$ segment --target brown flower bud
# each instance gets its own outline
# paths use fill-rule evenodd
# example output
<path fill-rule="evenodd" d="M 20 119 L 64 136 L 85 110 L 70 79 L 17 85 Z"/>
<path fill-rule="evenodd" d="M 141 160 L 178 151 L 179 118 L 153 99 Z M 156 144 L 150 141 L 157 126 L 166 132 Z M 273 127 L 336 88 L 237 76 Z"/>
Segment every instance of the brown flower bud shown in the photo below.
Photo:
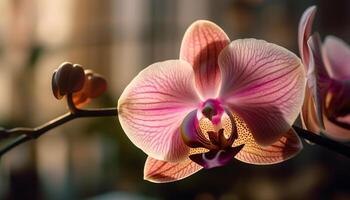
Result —
<path fill-rule="evenodd" d="M 70 93 L 78 92 L 79 91 L 83 88 L 85 80 L 85 76 L 83 68 L 79 65 L 75 65 L 73 66 L 70 62 L 66 62 L 61 64 L 59 68 L 53 73 L 52 80 L 52 88 L 54 96 L 58 99 L 60 99 L 64 96 Z"/>
<path fill-rule="evenodd" d="M 91 101 L 91 99 L 87 97 L 85 93 L 83 91 L 79 91 L 79 92 L 73 94 L 73 102 L 76 107 L 80 108 L 82 107 Z"/>
<path fill-rule="evenodd" d="M 100 75 L 96 73 L 95 73 L 91 70 L 85 70 L 85 79 L 83 88 L 78 92 L 73 94 L 73 101 L 74 103 L 77 107 L 81 107 L 87 103 L 93 98 L 95 98 L 101 95 L 106 91 L 107 87 L 107 83 L 105 79 Z"/>
<path fill-rule="evenodd" d="M 85 74 L 83 69 L 81 65 L 75 64 L 74 65 L 69 77 L 69 82 L 68 80 L 70 87 L 68 92 L 71 93 L 80 91 L 83 88 L 85 79 Z"/>
<path fill-rule="evenodd" d="M 95 98 L 101 95 L 106 91 L 107 87 L 107 83 L 105 79 L 101 75 L 94 73 L 92 74 L 90 74 L 86 75 L 86 80 L 85 78 L 86 83 L 84 84 L 84 88 L 83 88 L 89 98 Z"/>

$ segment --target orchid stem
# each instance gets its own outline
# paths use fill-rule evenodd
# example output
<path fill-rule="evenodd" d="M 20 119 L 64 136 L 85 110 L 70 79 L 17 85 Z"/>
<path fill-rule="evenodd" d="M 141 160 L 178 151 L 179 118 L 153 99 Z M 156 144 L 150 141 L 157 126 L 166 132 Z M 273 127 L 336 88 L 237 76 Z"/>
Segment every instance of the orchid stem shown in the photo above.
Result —
<path fill-rule="evenodd" d="M 321 146 L 329 149 L 330 150 L 334 151 L 347 157 L 350 158 L 350 146 L 348 146 L 344 144 L 327 138 L 314 133 L 296 126 L 293 126 L 294 129 L 299 136 L 300 137 L 305 139 L 311 142 Z"/>
<path fill-rule="evenodd" d="M 19 145 L 28 141 L 33 140 L 48 132 L 50 130 L 66 123 L 74 119 L 80 118 L 99 117 L 117 116 L 118 110 L 114 107 L 110 108 L 90 109 L 80 109 L 71 105 L 69 106 L 70 112 L 69 112 L 46 123 L 42 125 L 35 128 L 18 127 L 11 129 L 0 129 L 0 140 L 3 139 L 14 136 L 17 137 L 7 144 L 2 148 L 0 148 L 0 157 L 10 150 Z M 350 158 L 350 146 L 345 145 L 341 143 L 324 137 L 296 126 L 292 126 L 300 137 L 310 141 L 311 142 L 319 145 L 329 149 Z M 68 100 L 68 106 L 70 103 Z"/>
<path fill-rule="evenodd" d="M 111 108 L 89 109 L 81 109 L 77 108 L 73 101 L 73 96 L 71 93 L 67 95 L 66 101 L 69 112 L 46 123 L 42 125 L 35 128 L 27 128 L 21 127 L 10 129 L 0 129 L 0 139 L 7 138 L 13 136 L 18 136 L 2 148 L 0 148 L 0 157 L 10 150 L 19 145 L 27 141 L 35 139 L 39 137 L 50 130 L 66 123 L 74 119 L 79 118 L 96 117 L 117 116 L 117 108 Z"/>
<path fill-rule="evenodd" d="M 27 141 L 35 139 L 39 137 L 50 130 L 66 123 L 74 119 L 79 118 L 98 117 L 117 116 L 117 108 L 106 108 L 96 109 L 84 110 L 75 108 L 74 112 L 69 112 L 46 123 L 42 125 L 35 128 L 24 128 L 20 127 L 11 129 L 4 129 L 0 130 L 0 139 L 2 139 L 13 136 L 18 136 L 14 140 L 7 144 L 2 148 L 0 148 L 0 157 L 10 150 L 19 145 Z"/>

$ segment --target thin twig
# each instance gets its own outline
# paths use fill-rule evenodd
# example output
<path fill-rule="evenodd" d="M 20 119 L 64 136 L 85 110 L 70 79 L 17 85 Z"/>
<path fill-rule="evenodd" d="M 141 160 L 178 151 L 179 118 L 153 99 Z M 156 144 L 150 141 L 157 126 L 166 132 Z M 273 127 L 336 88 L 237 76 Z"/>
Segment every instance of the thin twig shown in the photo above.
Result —
<path fill-rule="evenodd" d="M 103 108 L 101 109 L 93 109 L 87 110 L 75 109 L 75 113 L 69 112 L 61 116 L 42 125 L 35 128 L 17 128 L 6 130 L 7 129 L 0 130 L 0 139 L 13 136 L 18 136 L 14 140 L 7 144 L 2 148 L 0 150 L 0 157 L 7 152 L 18 145 L 30 140 L 35 139 L 52 129 L 68 122 L 72 120 L 77 118 L 100 117 L 113 116 L 117 116 L 117 108 Z"/>
<path fill-rule="evenodd" d="M 311 142 L 336 152 L 350 158 L 350 146 L 344 144 L 327 138 L 316 134 L 307 130 L 301 128 L 296 126 L 293 126 L 294 129 L 300 137 L 310 141 Z"/>
<path fill-rule="evenodd" d="M 42 125 L 35 128 L 26 128 L 22 127 L 10 129 L 8 130 L 4 129 L 0 130 L 0 139 L 1 139 L 13 136 L 18 136 L 10 142 L 0 149 L 0 157 L 7 152 L 18 145 L 30 140 L 35 139 L 52 129 L 70 121 L 77 118 L 98 117 L 117 116 L 117 108 L 112 108 L 90 109 L 80 109 L 76 107 L 74 103 L 72 94 L 68 94 L 66 100 L 69 112 L 46 123 Z"/>

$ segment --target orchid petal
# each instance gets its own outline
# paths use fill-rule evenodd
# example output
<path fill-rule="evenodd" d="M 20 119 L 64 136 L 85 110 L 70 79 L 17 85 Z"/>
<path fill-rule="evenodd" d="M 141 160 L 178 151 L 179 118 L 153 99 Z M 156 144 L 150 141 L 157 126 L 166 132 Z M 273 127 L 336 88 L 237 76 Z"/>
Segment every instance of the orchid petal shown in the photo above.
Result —
<path fill-rule="evenodd" d="M 326 64 L 327 69 L 331 77 L 335 79 L 342 80 L 349 80 L 350 78 L 350 46 L 345 43 L 345 42 L 338 38 L 333 36 L 327 36 L 324 43 L 323 50 L 323 57 Z"/>
<path fill-rule="evenodd" d="M 349 128 L 347 127 L 350 127 L 350 114 L 346 114 L 348 115 L 337 117 L 336 119 L 337 121 L 344 124 L 347 128 L 348 130 Z"/>
<path fill-rule="evenodd" d="M 315 104 L 316 114 L 317 119 L 321 129 L 324 129 L 324 125 L 322 115 L 323 117 L 323 107 L 325 102 L 325 98 L 326 94 L 331 82 L 331 80 L 328 75 L 326 70 L 322 59 L 321 48 L 321 43 L 320 38 L 318 34 L 314 34 L 309 38 L 308 43 L 310 55 L 309 69 L 307 75 L 307 82 L 310 89 L 311 95 L 313 99 Z"/>
<path fill-rule="evenodd" d="M 299 58 L 294 54 L 286 49 L 277 45 L 262 40 L 248 39 L 234 41 L 223 50 L 219 57 L 219 63 L 222 73 L 222 82 L 220 96 L 225 103 L 244 120 L 252 131 L 254 137 L 258 144 L 263 145 L 270 145 L 279 139 L 282 133 L 286 132 L 290 129 L 290 125 L 293 124 L 298 115 L 303 102 L 305 86 L 305 73 Z"/>
<path fill-rule="evenodd" d="M 302 123 L 304 128 L 317 134 L 320 134 L 321 130 L 317 120 L 315 106 L 314 102 L 311 96 L 311 94 L 308 88 L 306 88 L 304 103 L 301 114 Z M 340 141 L 349 141 L 350 139 L 350 130 L 342 127 L 329 120 L 324 114 L 323 116 L 323 120 L 325 128 L 326 129 L 321 132 L 323 133 L 327 136 L 333 139 Z M 342 123 L 345 123 L 350 124 L 350 122 L 343 121 L 345 122 Z"/>
<path fill-rule="evenodd" d="M 331 121 L 326 117 L 324 115 L 324 122 L 326 131 L 322 133 L 324 133 L 327 136 L 335 140 L 342 141 L 349 141 L 350 139 L 350 129 L 347 129 L 340 126 L 336 124 Z M 344 123 L 350 124 L 348 121 Z"/>
<path fill-rule="evenodd" d="M 201 95 L 203 99 L 216 97 L 219 88 L 220 80 L 220 71 L 217 62 L 218 56 L 221 51 L 229 42 L 229 38 L 222 29 L 215 24 L 209 21 L 204 20 L 200 20 L 193 23 L 187 30 L 182 41 L 180 52 L 180 58 L 190 63 L 193 67 L 194 72 L 195 76 L 196 86 Z"/>
<path fill-rule="evenodd" d="M 250 143 L 246 143 L 244 148 L 237 154 L 235 158 L 243 162 L 251 164 L 260 165 L 276 164 L 287 160 L 295 156 L 300 152 L 302 148 L 302 144 L 300 140 L 293 129 L 291 128 L 287 133 L 283 135 L 280 139 L 271 145 L 267 146 L 261 146 L 254 142 Z"/>
<path fill-rule="evenodd" d="M 119 119 L 122 127 L 126 134 L 132 142 L 150 156 L 160 160 L 175 161 L 183 159 L 188 156 L 189 148 L 183 141 L 180 134 L 179 128 L 183 119 L 191 110 L 195 109 L 199 101 L 194 85 L 192 68 L 187 62 L 179 60 L 171 60 L 153 64 L 139 73 L 126 88 L 119 99 L 118 104 Z"/>
<path fill-rule="evenodd" d="M 349 102 L 350 96 L 350 86 L 348 81 L 334 81 L 331 86 L 326 96 L 326 100 L 325 110 L 323 118 L 325 125 L 325 129 L 324 134 L 336 140 L 345 141 L 350 141 L 350 100 Z"/>
<path fill-rule="evenodd" d="M 202 169 L 202 167 L 189 159 L 188 158 L 180 162 L 175 163 L 164 161 L 158 160 L 151 157 L 148 157 L 145 164 L 144 173 L 144 179 L 155 183 L 163 183 L 177 181 L 185 178 L 197 172 Z"/>
<path fill-rule="evenodd" d="M 316 6 L 312 6 L 308 8 L 303 14 L 300 21 L 298 31 L 298 39 L 299 51 L 303 62 L 305 66 L 306 67 L 307 67 L 309 63 L 309 59 L 310 55 L 309 50 L 307 43 L 307 41 L 310 35 L 311 35 L 312 27 L 316 11 Z"/>
<path fill-rule="evenodd" d="M 308 130 L 317 134 L 319 134 L 321 130 L 317 119 L 315 107 L 315 104 L 310 92 L 310 90 L 307 86 L 306 88 L 304 101 L 302 109 L 301 114 L 300 114 L 303 127 L 303 128 Z"/>
<path fill-rule="evenodd" d="M 325 99 L 326 104 L 325 105 L 325 114 L 330 120 L 331 121 L 335 121 L 339 123 L 342 127 L 344 124 L 344 128 L 350 129 L 350 127 L 348 124 L 349 118 L 346 116 L 350 114 L 350 82 L 349 80 L 345 81 L 338 81 L 334 80 L 329 88 L 327 92 L 327 95 Z"/>
<path fill-rule="evenodd" d="M 234 115 L 235 120 L 238 132 L 238 139 L 234 143 L 235 147 L 237 145 L 245 144 L 241 151 L 239 151 L 235 158 L 243 162 L 252 164 L 261 165 L 280 163 L 281 162 L 291 158 L 301 151 L 302 147 L 301 141 L 292 128 L 287 131 L 287 132 L 282 134 L 282 137 L 271 145 L 267 146 L 262 146 L 257 144 L 250 130 L 245 122 L 236 115 Z"/>

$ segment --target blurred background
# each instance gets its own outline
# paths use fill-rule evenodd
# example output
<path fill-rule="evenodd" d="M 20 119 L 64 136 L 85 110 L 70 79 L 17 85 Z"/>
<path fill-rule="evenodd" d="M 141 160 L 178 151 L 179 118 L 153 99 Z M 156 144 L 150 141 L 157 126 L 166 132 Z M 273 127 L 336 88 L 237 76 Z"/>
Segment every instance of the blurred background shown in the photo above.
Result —
<path fill-rule="evenodd" d="M 107 107 L 116 106 L 117 100 L 123 89 L 140 70 L 157 61 L 177 58 L 183 34 L 188 26 L 196 19 L 210 19 L 223 28 L 231 39 L 255 37 L 284 46 L 297 54 L 297 32 L 298 22 L 303 12 L 309 5 L 317 4 L 318 8 L 314 29 L 319 31 L 323 37 L 330 34 L 337 36 L 350 43 L 350 1 L 344 0 L 297 1 L 259 0 L 223 0 L 219 1 L 201 0 L 62 0 L 57 1 L 37 0 L 0 0 L 0 126 L 8 128 L 19 126 L 37 126 L 66 112 L 65 103 L 54 98 L 51 91 L 51 73 L 64 61 L 81 64 L 86 68 L 90 68 L 103 75 L 107 78 L 109 85 L 107 93 L 92 103 L 91 107 Z M 254 166 L 234 161 L 228 166 L 200 172 L 182 181 L 166 184 L 154 184 L 143 180 L 143 167 L 146 156 L 129 141 L 121 129 L 117 118 L 78 119 L 54 130 L 35 141 L 29 142 L 16 148 L 0 159 L 0 199 L 94 199 L 144 199 L 247 200 L 267 200 L 324 199 L 345 200 L 350 199 L 350 159 L 316 146 L 305 145 L 304 151 L 293 159 L 278 165 L 266 166 Z"/>

